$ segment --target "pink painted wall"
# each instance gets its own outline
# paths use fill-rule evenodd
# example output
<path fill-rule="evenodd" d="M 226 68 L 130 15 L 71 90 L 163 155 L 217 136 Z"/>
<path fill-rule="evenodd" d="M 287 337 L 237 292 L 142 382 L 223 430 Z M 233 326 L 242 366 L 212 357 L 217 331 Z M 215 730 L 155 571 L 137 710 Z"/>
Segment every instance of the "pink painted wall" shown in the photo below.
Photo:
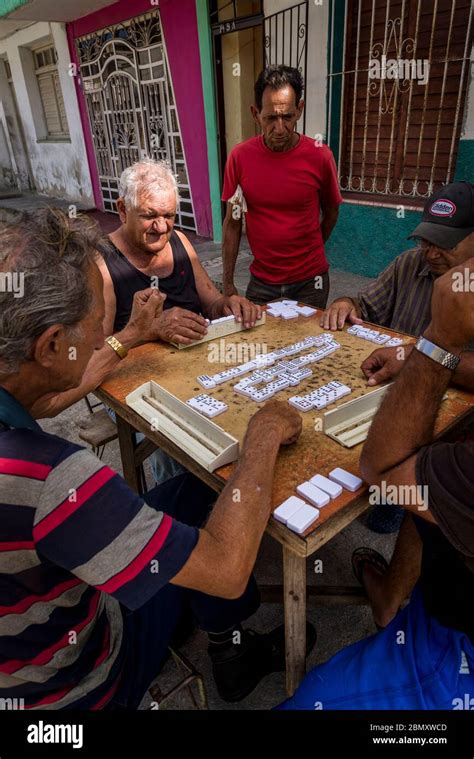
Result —
<path fill-rule="evenodd" d="M 193 202 L 198 233 L 206 237 L 212 237 L 212 224 L 205 119 L 202 85 L 199 44 L 195 0 L 160 0 L 159 7 L 180 124 Z M 73 49 L 73 39 L 154 9 L 149 0 L 120 0 L 112 5 L 68 24 L 68 36 Z M 77 89 L 82 114 L 85 118 L 84 130 L 88 152 L 92 178 L 95 189 L 98 175 L 83 94 Z M 71 48 L 71 56 L 76 52 Z"/>

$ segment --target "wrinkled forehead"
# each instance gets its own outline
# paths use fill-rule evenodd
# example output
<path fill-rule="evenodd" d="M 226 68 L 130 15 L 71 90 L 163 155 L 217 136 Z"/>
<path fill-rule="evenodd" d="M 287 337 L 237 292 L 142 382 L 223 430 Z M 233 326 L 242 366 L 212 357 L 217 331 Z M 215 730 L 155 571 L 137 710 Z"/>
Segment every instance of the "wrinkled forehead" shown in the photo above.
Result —
<path fill-rule="evenodd" d="M 150 189 L 144 188 L 138 193 L 137 202 L 137 211 L 141 213 L 169 214 L 176 212 L 176 194 L 172 186 L 168 188 Z"/>
<path fill-rule="evenodd" d="M 294 90 L 290 85 L 276 90 L 270 87 L 266 87 L 263 93 L 262 102 L 262 111 L 269 115 L 271 114 L 282 115 L 286 113 L 292 113 L 296 111 L 296 95 Z"/>

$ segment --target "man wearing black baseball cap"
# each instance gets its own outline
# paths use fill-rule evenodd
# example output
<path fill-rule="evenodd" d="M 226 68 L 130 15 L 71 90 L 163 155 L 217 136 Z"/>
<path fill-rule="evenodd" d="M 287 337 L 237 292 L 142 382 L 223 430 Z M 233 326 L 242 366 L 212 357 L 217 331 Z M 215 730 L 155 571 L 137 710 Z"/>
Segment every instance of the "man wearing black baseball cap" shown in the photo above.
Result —
<path fill-rule="evenodd" d="M 463 181 L 446 185 L 432 195 L 426 202 L 421 221 L 409 236 L 419 240 L 418 248 L 408 250 L 396 257 L 376 279 L 356 297 L 342 297 L 335 300 L 325 312 L 321 320 L 321 327 L 332 330 L 342 329 L 346 322 L 354 324 L 366 321 L 409 334 L 420 335 L 430 322 L 430 307 L 434 278 L 459 265 L 474 255 L 474 184 Z M 370 358 L 362 365 L 371 385 L 389 378 L 385 376 L 379 378 L 366 370 L 383 368 L 370 362 Z M 371 355 L 385 355 L 386 351 L 382 349 Z M 474 381 L 470 379 L 470 387 L 474 388 Z"/>
<path fill-rule="evenodd" d="M 455 248 L 467 237 L 474 232 L 474 185 L 463 181 L 444 186 L 431 196 L 425 206 L 422 217 L 422 221 L 408 238 L 420 238 L 444 251 L 451 251 Z"/>

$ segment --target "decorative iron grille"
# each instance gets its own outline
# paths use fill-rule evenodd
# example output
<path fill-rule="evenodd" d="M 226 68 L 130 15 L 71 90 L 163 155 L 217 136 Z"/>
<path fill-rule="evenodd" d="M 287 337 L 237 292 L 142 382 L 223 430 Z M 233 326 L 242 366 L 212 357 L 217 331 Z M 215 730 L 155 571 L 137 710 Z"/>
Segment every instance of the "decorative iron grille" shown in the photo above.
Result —
<path fill-rule="evenodd" d="M 116 201 L 118 197 L 118 181 L 122 171 L 133 163 L 147 157 L 168 160 L 178 179 L 181 202 L 177 211 L 176 224 L 185 229 L 196 230 L 193 204 L 178 116 L 158 10 L 86 35 L 76 40 L 84 93 L 87 106 L 105 210 L 116 213 Z"/>

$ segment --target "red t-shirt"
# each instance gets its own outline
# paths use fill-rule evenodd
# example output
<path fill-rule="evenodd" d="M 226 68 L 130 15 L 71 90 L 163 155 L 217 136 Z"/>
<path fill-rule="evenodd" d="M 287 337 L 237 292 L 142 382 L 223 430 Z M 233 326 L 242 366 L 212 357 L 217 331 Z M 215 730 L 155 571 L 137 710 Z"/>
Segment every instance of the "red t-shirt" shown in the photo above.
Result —
<path fill-rule="evenodd" d="M 313 139 L 302 134 L 296 146 L 285 152 L 275 152 L 267 148 L 261 135 L 234 146 L 226 163 L 222 201 L 229 201 L 240 184 L 247 205 L 246 222 L 247 235 L 254 260 L 250 268 L 252 274 L 266 282 L 274 284 L 292 283 L 309 279 L 328 270 L 320 224 L 320 208 L 340 205 L 342 201 L 338 183 L 336 166 L 331 149 L 324 145 L 317 147 Z"/>

